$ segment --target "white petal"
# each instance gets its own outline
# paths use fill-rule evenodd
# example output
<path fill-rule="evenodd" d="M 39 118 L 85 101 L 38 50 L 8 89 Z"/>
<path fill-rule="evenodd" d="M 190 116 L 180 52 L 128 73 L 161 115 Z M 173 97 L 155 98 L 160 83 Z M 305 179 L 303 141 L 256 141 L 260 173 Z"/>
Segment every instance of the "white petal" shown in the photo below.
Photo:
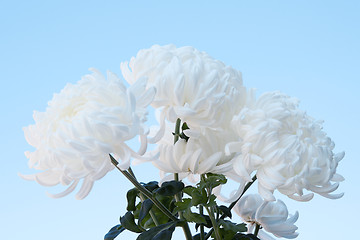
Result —
<path fill-rule="evenodd" d="M 275 201 L 275 197 L 273 196 L 273 192 L 268 189 L 267 189 L 260 184 L 258 184 L 258 190 L 260 195 L 267 201 Z"/>
<path fill-rule="evenodd" d="M 335 173 L 331 179 L 331 181 L 337 182 L 341 182 L 345 180 L 343 176 L 337 173 L 336 174 Z"/>
<path fill-rule="evenodd" d="M 310 201 L 314 196 L 314 194 L 312 193 L 308 193 L 310 194 L 306 194 L 301 196 L 293 194 L 292 195 L 288 195 L 288 197 L 297 201 L 306 202 L 306 201 Z"/>
<path fill-rule="evenodd" d="M 79 181 L 80 180 L 74 180 L 72 184 L 64 191 L 60 193 L 56 194 L 53 194 L 47 193 L 48 196 L 54 198 L 60 198 L 65 196 L 72 192 L 76 187 Z"/>
<path fill-rule="evenodd" d="M 240 152 L 241 152 L 242 143 L 240 142 L 231 142 L 227 144 L 226 143 L 225 149 L 225 153 L 226 155 L 230 155 L 231 153 Z"/>

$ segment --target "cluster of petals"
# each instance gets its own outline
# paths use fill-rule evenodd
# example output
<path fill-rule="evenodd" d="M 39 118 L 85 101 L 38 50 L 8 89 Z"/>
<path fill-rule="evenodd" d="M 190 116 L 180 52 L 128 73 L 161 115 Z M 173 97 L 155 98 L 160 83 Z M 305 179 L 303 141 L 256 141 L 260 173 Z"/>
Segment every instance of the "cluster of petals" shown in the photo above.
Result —
<path fill-rule="evenodd" d="M 109 159 L 108 153 L 112 153 L 120 158 L 121 162 L 120 167 L 127 168 L 130 164 L 130 157 L 145 152 L 147 130 L 144 124 L 147 112 L 146 108 L 151 102 L 155 94 L 155 88 L 146 89 L 146 79 L 141 79 L 127 89 L 120 79 L 114 73 L 107 72 L 107 79 L 98 71 L 91 69 L 94 73 L 84 76 L 77 84 L 67 84 L 61 92 L 54 95 L 45 112 L 39 112 L 35 111 L 33 115 L 35 124 L 24 128 L 25 139 L 36 149 L 33 153 L 28 151 L 24 153 L 29 159 L 29 166 L 40 171 L 31 175 L 21 175 L 28 180 L 34 180 L 42 185 L 49 186 L 60 184 L 69 186 L 64 192 L 52 195 L 54 197 L 61 197 L 73 191 L 82 178 L 82 185 L 76 196 L 80 200 L 89 193 L 95 181 L 101 178 L 114 168 Z M 142 143 L 138 153 L 130 149 L 125 142 L 141 135 Z"/>
<path fill-rule="evenodd" d="M 297 211 L 294 215 L 289 215 L 288 210 L 285 204 L 280 200 L 273 202 L 264 201 L 259 194 L 250 194 L 241 198 L 239 202 L 235 205 L 234 210 L 248 225 L 248 231 L 250 232 L 257 226 L 255 225 L 259 225 L 266 231 L 271 233 L 277 237 L 292 239 L 297 237 L 299 233 L 295 232 L 298 228 L 294 223 L 297 221 L 299 215 Z M 264 232 L 265 231 L 260 230 L 258 235 L 261 239 L 265 240 L 269 240 L 274 239 Z"/>
<path fill-rule="evenodd" d="M 130 62 L 125 62 L 121 64 L 122 73 L 125 79 L 131 84 L 135 83 L 139 79 L 143 77 L 147 77 L 148 87 L 153 86 L 157 89 L 156 95 L 152 105 L 155 108 L 161 108 L 162 112 L 161 125 L 163 130 L 165 125 L 164 118 L 173 123 L 179 118 L 186 123 L 192 129 L 202 126 L 215 127 L 213 126 L 227 125 L 231 120 L 234 113 L 240 109 L 241 103 L 245 101 L 245 89 L 242 84 L 242 80 L 241 73 L 233 68 L 211 57 L 206 53 L 189 46 L 177 48 L 175 45 L 169 45 L 163 46 L 155 45 L 148 49 L 144 49 L 139 51 L 136 57 L 131 58 Z M 220 112 L 226 113 L 228 114 L 219 114 Z M 234 106 L 234 102 L 239 103 Z"/>
<path fill-rule="evenodd" d="M 321 122 L 316 121 L 298 108 L 298 100 L 278 92 L 268 92 L 255 99 L 254 93 L 249 94 L 247 102 L 242 110 L 233 119 L 232 124 L 234 131 L 239 135 L 239 140 L 228 144 L 226 150 L 228 154 L 237 154 L 234 164 L 234 169 L 239 176 L 247 181 L 252 181 L 250 176 L 254 171 L 257 177 L 259 193 L 268 201 L 275 200 L 273 193 L 275 189 L 295 200 L 306 201 L 311 200 L 315 192 L 329 198 L 339 198 L 344 194 L 329 194 L 337 189 L 343 177 L 335 172 L 339 162 L 343 157 L 345 153 L 333 154 L 334 144 L 322 129 Z M 304 190 L 311 191 L 304 194 Z"/>
<path fill-rule="evenodd" d="M 232 167 L 231 160 L 233 156 L 226 156 L 224 150 L 225 145 L 230 141 L 237 140 L 229 131 L 230 122 L 235 113 L 239 112 L 246 99 L 246 89 L 243 87 L 241 73 L 229 66 L 192 47 L 177 47 L 173 45 L 160 46 L 156 44 L 150 48 L 141 50 L 130 61 L 121 64 L 122 74 L 131 85 L 140 79 L 146 77 L 149 87 L 153 86 L 157 89 L 155 98 L 151 105 L 160 112 L 159 117 L 160 129 L 151 141 L 157 143 L 156 151 L 160 157 L 153 161 L 154 165 L 161 170 L 162 174 L 171 173 L 178 173 L 182 178 L 210 172 L 215 173 L 225 173 L 230 171 Z M 174 123 L 180 118 L 183 124 L 185 121 L 190 130 L 186 130 L 190 140 L 181 139 L 175 143 L 171 134 L 174 130 Z M 172 126 L 171 130 L 167 126 Z"/>
<path fill-rule="evenodd" d="M 184 133 L 190 138 L 187 140 L 180 138 L 174 145 L 174 138 L 170 129 L 166 131 L 165 135 L 157 144 L 157 148 L 154 153 L 158 153 L 159 157 L 152 162 L 154 166 L 161 170 L 163 177 L 168 173 L 179 173 L 180 178 L 196 179 L 196 175 L 200 174 L 211 173 L 225 174 L 231 171 L 233 167 L 232 160 L 233 156 L 227 156 L 224 151 L 225 146 L 227 143 L 235 140 L 234 135 L 222 129 L 201 128 L 200 131 L 185 130 Z M 170 126 L 174 126 L 171 123 Z"/>

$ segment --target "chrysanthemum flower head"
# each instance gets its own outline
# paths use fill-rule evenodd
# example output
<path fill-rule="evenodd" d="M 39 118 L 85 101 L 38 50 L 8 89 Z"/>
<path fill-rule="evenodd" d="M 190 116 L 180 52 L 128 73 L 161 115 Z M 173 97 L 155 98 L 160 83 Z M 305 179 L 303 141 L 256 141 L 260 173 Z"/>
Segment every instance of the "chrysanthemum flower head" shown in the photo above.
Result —
<path fill-rule="evenodd" d="M 154 86 L 157 90 L 152 106 L 156 108 L 162 108 L 162 116 L 173 123 L 179 118 L 187 124 L 192 129 L 202 126 L 209 126 L 214 127 L 228 124 L 232 118 L 232 114 L 240 109 L 242 103 L 245 99 L 244 97 L 245 89 L 242 85 L 242 78 L 240 72 L 211 57 L 206 52 L 201 52 L 192 47 L 185 47 L 177 48 L 173 45 L 169 45 L 163 46 L 155 45 L 148 49 L 144 49 L 138 52 L 137 56 L 132 58 L 129 63 L 126 62 L 121 64 L 122 73 L 127 81 L 131 84 L 143 77 L 148 77 L 148 86 Z M 161 126 L 164 127 L 164 121 L 161 121 Z"/>
<path fill-rule="evenodd" d="M 297 237 L 299 234 L 295 231 L 299 228 L 294 224 L 297 220 L 299 215 L 297 211 L 295 214 L 289 216 L 288 210 L 284 202 L 280 200 L 273 202 L 264 201 L 259 194 L 250 194 L 241 198 L 239 202 L 235 205 L 234 210 L 248 225 L 248 231 L 251 232 L 256 225 L 260 225 L 263 229 L 277 237 L 292 239 Z M 274 239 L 260 229 L 259 236 L 262 239 Z"/>
<path fill-rule="evenodd" d="M 42 185 L 51 186 L 59 184 L 70 185 L 63 193 L 51 195 L 55 197 L 61 197 L 73 191 L 81 179 L 83 179 L 82 185 L 76 197 L 82 199 L 89 193 L 95 181 L 101 178 L 114 167 L 109 160 L 109 153 L 113 153 L 121 159 L 120 167 L 125 169 L 129 167 L 131 155 L 136 153 L 127 146 L 126 141 L 130 140 L 139 135 L 147 135 L 147 130 L 143 123 L 146 119 L 146 108 L 151 102 L 155 93 L 154 88 L 145 89 L 146 83 L 145 79 L 141 79 L 127 89 L 115 74 L 108 72 L 106 81 L 104 76 L 92 68 L 93 74 L 84 76 L 77 84 L 67 84 L 61 92 L 54 95 L 45 112 L 34 112 L 35 124 L 24 128 L 25 137 L 29 144 L 36 148 L 33 152 L 28 151 L 24 154 L 29 158 L 29 166 L 41 171 L 32 175 L 23 175 L 24 179 L 34 180 Z M 141 152 L 145 147 L 147 142 L 143 141 Z"/>
<path fill-rule="evenodd" d="M 343 181 L 343 177 L 336 172 L 339 161 L 344 157 L 343 153 L 333 154 L 334 144 L 322 129 L 321 122 L 315 120 L 299 109 L 297 100 L 278 92 L 270 92 L 262 95 L 256 101 L 255 97 L 250 98 L 239 114 L 234 117 L 232 124 L 239 137 L 239 141 L 227 145 L 227 153 L 238 153 L 238 155 L 233 168 L 243 180 L 251 181 L 250 174 L 254 172 L 257 176 L 259 192 L 266 200 L 271 201 L 275 200 L 273 193 L 275 189 L 295 200 L 308 201 L 313 197 L 313 192 L 329 198 L 339 198 L 344 194 L 329 194 L 337 189 L 339 181 Z M 304 189 L 310 191 L 310 193 L 304 193 Z"/>

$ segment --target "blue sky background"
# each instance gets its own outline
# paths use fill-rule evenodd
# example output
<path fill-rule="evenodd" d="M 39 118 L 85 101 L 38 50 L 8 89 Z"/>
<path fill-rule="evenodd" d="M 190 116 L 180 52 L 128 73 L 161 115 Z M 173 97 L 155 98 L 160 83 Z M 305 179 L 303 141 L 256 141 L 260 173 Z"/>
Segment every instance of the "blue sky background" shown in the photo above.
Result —
<path fill-rule="evenodd" d="M 104 234 L 114 225 L 118 223 L 118 217 L 125 212 L 125 193 L 131 186 L 120 173 L 113 171 L 96 183 L 90 195 L 84 200 L 75 200 L 74 194 L 55 200 L 47 197 L 46 192 L 58 193 L 62 188 L 48 188 L 18 178 L 18 173 L 32 173 L 23 152 L 31 149 L 24 139 L 22 127 L 33 123 L 32 110 L 44 111 L 53 94 L 60 91 L 68 82 L 75 83 L 93 67 L 103 71 L 110 70 L 120 75 L 119 63 L 132 57 L 141 49 L 152 45 L 173 43 L 179 46 L 191 45 L 242 71 L 245 87 L 256 87 L 259 93 L 267 91 L 279 90 L 301 100 L 301 108 L 317 119 L 325 120 L 324 129 L 336 144 L 336 152 L 346 150 L 346 157 L 340 164 L 338 170 L 347 180 L 340 185 L 338 192 L 346 192 L 341 200 L 331 200 L 318 196 L 308 203 L 295 202 L 282 197 L 291 212 L 300 211 L 300 217 L 297 223 L 301 240 L 318 239 L 354 239 L 357 234 L 359 209 L 359 171 L 360 167 L 359 128 L 360 50 L 359 43 L 360 1 L 315 1 L 311 0 L 295 1 L 282 0 L 272 1 L 182 1 L 178 4 L 167 1 L 88 1 L 0 1 L 0 104 L 1 110 L 0 167 L 0 239 L 70 240 L 75 239 L 103 239 Z M 157 170 L 149 171 L 150 165 L 135 167 L 138 176 L 143 182 L 158 178 Z M 123 233 L 121 239 L 135 239 L 135 235 Z M 179 231 L 176 240 L 184 239 Z"/>

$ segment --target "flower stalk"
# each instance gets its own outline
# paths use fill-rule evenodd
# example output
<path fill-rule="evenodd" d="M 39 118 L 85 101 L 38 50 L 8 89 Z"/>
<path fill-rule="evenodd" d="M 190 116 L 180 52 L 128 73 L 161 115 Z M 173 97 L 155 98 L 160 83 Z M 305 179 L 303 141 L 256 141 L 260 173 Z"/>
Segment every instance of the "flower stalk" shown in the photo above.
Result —
<path fill-rule="evenodd" d="M 154 215 L 154 211 L 150 209 L 149 212 L 150 216 L 155 224 L 156 226 L 160 225 L 160 224 L 155 214 Z M 144 195 L 141 191 L 139 194 L 139 196 L 141 200 L 141 202 L 144 202 L 146 200 Z M 129 167 L 128 172 L 132 175 L 135 180 L 137 180 L 135 175 L 132 169 L 130 168 L 132 167 Z"/>
<path fill-rule="evenodd" d="M 180 128 L 181 120 L 179 117 L 176 122 L 174 136 L 174 144 L 179 140 L 180 132 Z"/>
<path fill-rule="evenodd" d="M 229 205 L 229 209 L 231 210 L 241 198 L 245 193 L 257 179 L 257 177 L 258 176 L 254 175 L 251 182 L 248 182 L 244 188 L 243 192 L 241 194 L 238 199 L 233 202 Z M 224 219 L 225 217 L 225 215 L 222 215 L 221 218 Z"/>
<path fill-rule="evenodd" d="M 202 224 L 200 224 L 200 240 L 204 240 L 205 238 L 204 225 Z M 204 208 L 201 204 L 199 207 L 199 211 L 200 215 L 203 215 L 203 210 Z"/>
<path fill-rule="evenodd" d="M 118 164 L 117 160 L 114 158 L 109 154 L 111 161 L 120 172 L 142 193 L 154 203 L 168 218 L 174 221 L 176 221 L 178 220 L 165 206 L 154 197 L 150 191 L 149 191 L 138 182 L 129 172 L 122 170 L 117 166 Z"/>
<path fill-rule="evenodd" d="M 260 229 L 260 225 L 256 223 L 256 225 L 254 233 L 254 234 L 256 238 L 258 234 Z"/>
<path fill-rule="evenodd" d="M 217 240 L 221 240 L 221 236 L 219 230 L 219 229 L 215 216 L 214 212 L 214 208 L 212 206 L 208 207 L 204 206 L 204 207 L 208 213 L 210 219 L 213 227 L 210 231 L 212 231 L 211 230 L 215 232 L 215 239 Z M 206 189 L 208 197 L 209 200 L 212 193 L 212 189 L 211 187 L 207 187 Z M 202 174 L 201 177 L 202 181 L 206 181 L 206 179 L 205 174 Z"/>
<path fill-rule="evenodd" d="M 183 220 L 184 222 L 182 225 L 183 230 L 186 237 L 186 239 L 192 239 L 192 235 L 188 224 L 186 220 L 184 219 L 182 211 L 180 211 L 178 212 L 180 220 Z M 175 128 L 174 139 L 174 143 L 175 145 L 178 140 L 180 135 L 180 128 L 181 120 L 179 117 L 176 122 Z M 176 202 L 181 202 L 182 200 L 182 194 L 181 192 L 174 195 Z M 179 181 L 179 177 L 178 173 L 174 173 L 174 179 L 175 181 Z"/>
<path fill-rule="evenodd" d="M 214 227 L 210 230 L 213 230 L 215 233 L 215 239 L 217 240 L 221 240 L 221 236 L 219 232 L 218 224 L 217 224 L 213 210 L 213 208 L 211 207 L 205 207 L 205 208 L 207 211 L 210 218 L 211 222 L 213 226 Z"/>

